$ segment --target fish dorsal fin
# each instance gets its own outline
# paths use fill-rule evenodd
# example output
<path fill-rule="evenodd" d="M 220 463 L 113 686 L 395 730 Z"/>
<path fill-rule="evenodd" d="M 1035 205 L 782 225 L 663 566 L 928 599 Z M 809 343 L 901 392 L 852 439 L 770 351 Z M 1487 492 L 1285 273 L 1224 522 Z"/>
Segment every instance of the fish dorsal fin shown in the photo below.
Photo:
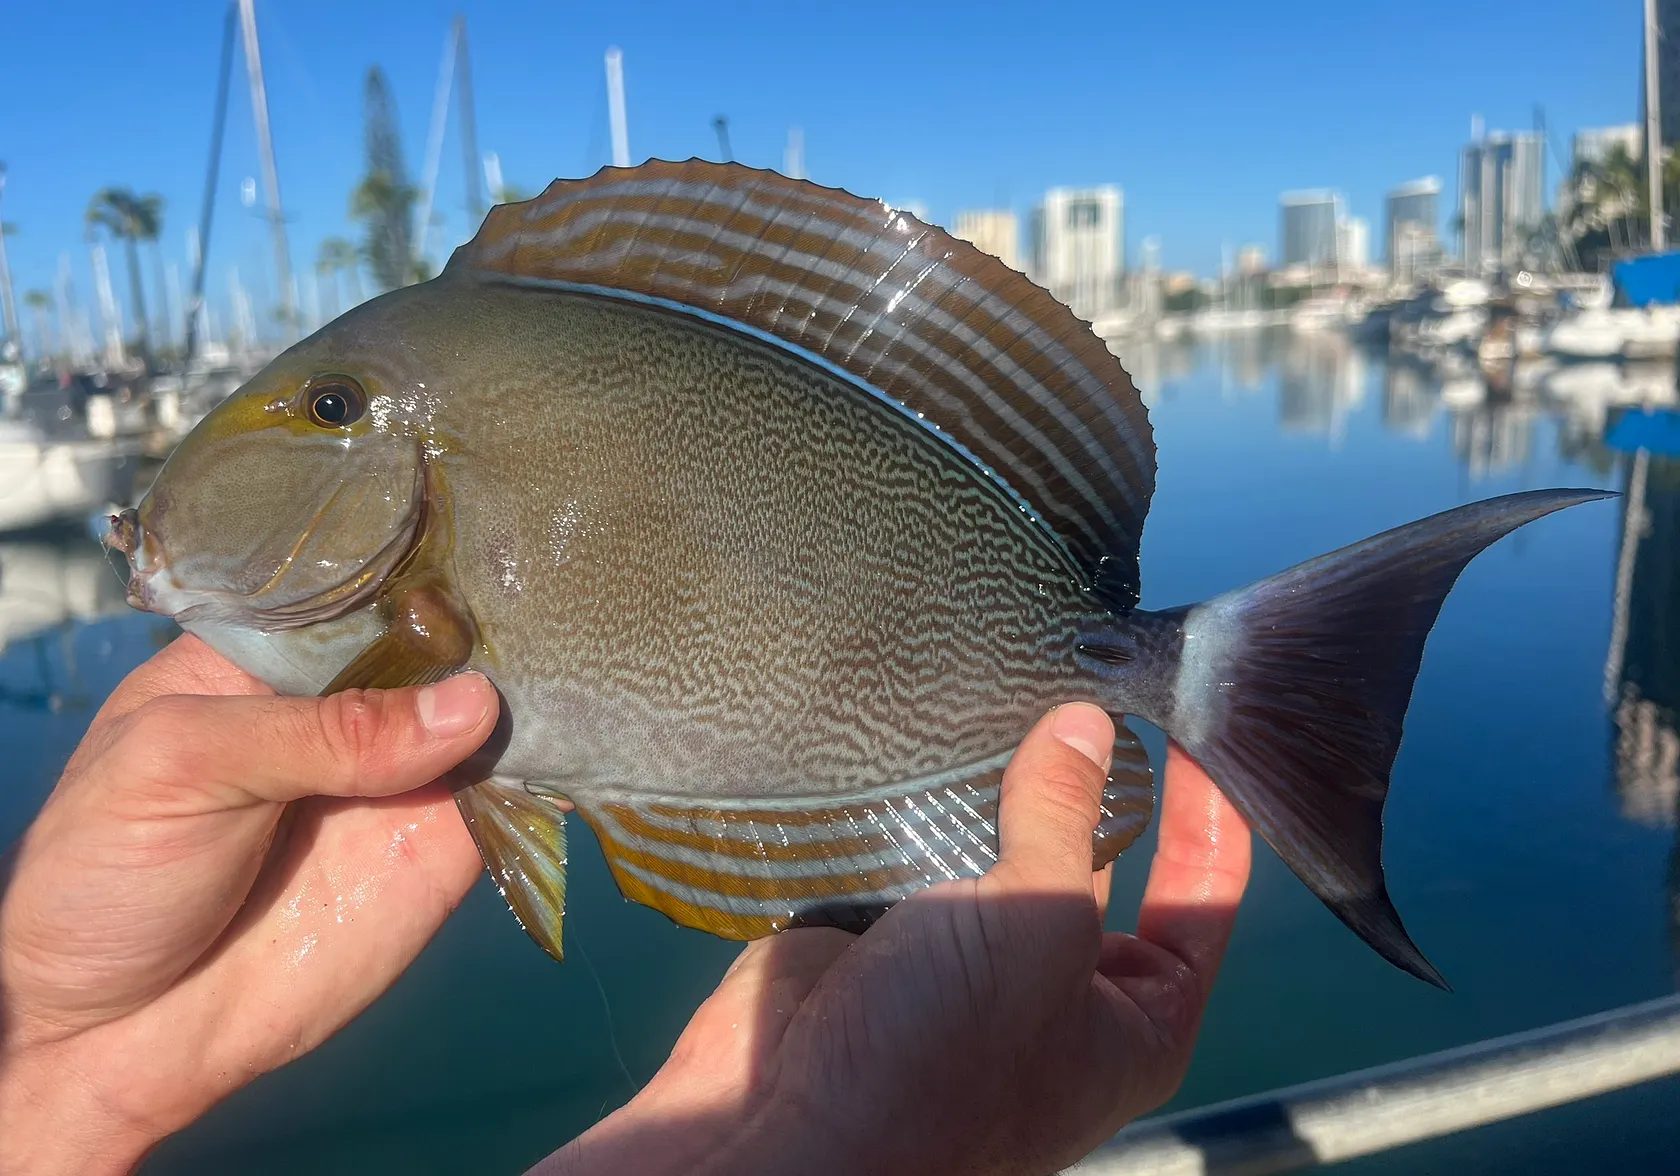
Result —
<path fill-rule="evenodd" d="M 763 170 L 696 160 L 604 169 L 585 180 L 556 180 L 540 197 L 493 209 L 474 239 L 454 254 L 448 269 L 524 284 L 575 287 L 672 304 L 737 324 L 807 353 L 894 401 L 963 449 L 1037 514 L 1108 604 L 1126 609 L 1137 601 L 1137 553 L 1156 473 L 1148 414 L 1128 375 L 1089 326 L 1026 277 L 973 246 L 882 203 Z"/>
<path fill-rule="evenodd" d="M 865 796 L 807 801 L 766 798 L 759 802 L 653 801 L 643 797 L 577 799 L 579 814 L 591 824 L 622 893 L 680 923 L 732 939 L 756 939 L 791 927 L 822 925 L 860 932 L 894 903 L 933 883 L 983 874 L 998 858 L 997 812 L 1003 765 L 988 761 L 960 780 L 930 787 L 924 782 Z M 1118 725 L 1113 764 L 1093 839 L 1093 869 L 1107 865 L 1143 831 L 1153 811 L 1152 777 L 1147 754 L 1133 732 Z"/>

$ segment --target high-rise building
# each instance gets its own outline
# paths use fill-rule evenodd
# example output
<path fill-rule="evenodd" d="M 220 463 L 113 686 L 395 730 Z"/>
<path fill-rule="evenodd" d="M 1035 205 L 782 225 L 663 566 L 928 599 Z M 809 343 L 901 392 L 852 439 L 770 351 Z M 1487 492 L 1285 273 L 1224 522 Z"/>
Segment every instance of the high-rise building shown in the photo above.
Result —
<path fill-rule="evenodd" d="M 1680 140 L 1680 0 L 1656 0 L 1659 103 L 1663 144 L 1672 145 Z M 1645 119 L 1645 87 L 1640 85 L 1641 126 Z M 1641 56 L 1643 60 L 1643 35 L 1641 35 Z"/>
<path fill-rule="evenodd" d="M 1117 186 L 1107 185 L 1088 189 L 1050 189 L 1032 215 L 1031 230 L 1032 247 L 1031 272 L 1035 280 L 1087 322 L 1118 305 L 1121 274 L 1124 267 L 1123 194 Z"/>
<path fill-rule="evenodd" d="M 1439 266 L 1441 252 L 1439 240 L 1439 201 L 1442 185 L 1438 177 L 1431 176 L 1401 184 L 1389 192 L 1386 201 L 1385 255 L 1392 277 L 1399 283 L 1429 277 Z"/>
<path fill-rule="evenodd" d="M 1439 217 L 1439 201 L 1442 185 L 1438 177 L 1431 176 L 1398 185 L 1386 195 L 1386 256 L 1392 267 L 1397 258 L 1396 235 L 1407 226 L 1426 228 L 1431 237 L 1438 235 Z"/>
<path fill-rule="evenodd" d="M 957 212 L 955 219 L 954 235 L 973 244 L 983 251 L 997 257 L 1012 268 L 1020 269 L 1018 221 L 1015 213 L 1007 210 L 970 210 Z"/>
<path fill-rule="evenodd" d="M 1459 183 L 1459 204 L 1462 223 L 1465 272 L 1472 275 L 1493 275 L 1519 264 L 1532 230 L 1539 226 L 1546 211 L 1543 181 L 1544 141 L 1537 132 L 1493 132 L 1470 143 L 1462 150 Z"/>
<path fill-rule="evenodd" d="M 1285 193 L 1280 198 L 1280 258 L 1283 266 L 1334 267 L 1337 258 L 1338 226 L 1341 219 L 1339 197 L 1330 191 L 1302 191 Z"/>
<path fill-rule="evenodd" d="M 1336 258 L 1338 267 L 1361 270 L 1368 266 L 1370 261 L 1370 228 L 1368 220 L 1358 217 L 1348 217 L 1337 223 L 1337 249 Z"/>

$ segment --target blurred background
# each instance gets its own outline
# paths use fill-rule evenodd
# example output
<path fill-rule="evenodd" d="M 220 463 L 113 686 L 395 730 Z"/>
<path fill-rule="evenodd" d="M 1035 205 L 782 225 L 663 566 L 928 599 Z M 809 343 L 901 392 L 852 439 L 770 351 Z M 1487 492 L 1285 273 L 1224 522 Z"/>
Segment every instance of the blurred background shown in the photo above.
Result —
<path fill-rule="evenodd" d="M 140 494 L 177 439 L 272 355 L 356 303 L 435 273 L 494 203 L 531 197 L 551 180 L 654 157 L 731 159 L 876 197 L 967 238 L 1033 277 L 1094 326 L 1132 373 L 1155 422 L 1161 474 L 1142 554 L 1146 608 L 1199 600 L 1418 515 L 1499 493 L 1546 485 L 1606 486 L 1625 496 L 1536 523 L 1476 560 L 1449 601 L 1426 652 L 1387 809 L 1389 883 L 1415 937 L 1458 989 L 1446 996 L 1393 971 L 1360 945 L 1265 850 L 1179 1109 L 1387 1062 L 1673 993 L 1680 970 L 1680 416 L 1676 412 L 1680 255 L 1668 249 L 1680 192 L 1680 0 L 1418 0 L 1402 5 L 948 4 L 844 10 L 767 5 L 192 2 L 0 6 L 0 744 L 12 764 L 0 793 L 0 843 L 25 828 L 104 694 L 174 632 L 166 621 L 129 612 L 90 521 Z M 588 835 L 575 825 L 569 961 L 558 966 L 530 943 L 484 884 L 394 991 L 320 1051 L 246 1089 L 152 1158 L 148 1171 L 515 1171 L 584 1129 L 644 1083 L 737 949 L 620 900 Z M 1672 1079 L 1347 1166 L 1355 1172 L 1670 1170 L 1680 1150 L 1680 1084 Z M 1126 927 L 1149 861 L 1147 841 L 1121 859 L 1111 923 Z"/>

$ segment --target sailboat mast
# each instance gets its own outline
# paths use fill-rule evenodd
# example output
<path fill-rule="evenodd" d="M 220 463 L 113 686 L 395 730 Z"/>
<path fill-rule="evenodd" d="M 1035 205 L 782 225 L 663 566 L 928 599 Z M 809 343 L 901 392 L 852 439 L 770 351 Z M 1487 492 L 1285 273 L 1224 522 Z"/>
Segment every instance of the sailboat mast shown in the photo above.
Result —
<path fill-rule="evenodd" d="M 220 69 L 213 118 L 210 150 L 197 239 L 197 248 L 190 260 L 193 267 L 192 286 L 185 317 L 185 340 L 182 353 L 182 370 L 191 365 L 199 340 L 206 276 L 205 261 L 212 225 L 227 107 L 237 18 L 236 7 L 230 3 L 226 12 Z"/>
<path fill-rule="evenodd" d="M 276 166 L 271 137 L 253 0 L 239 0 L 245 55 L 257 138 L 262 166 L 268 217 L 271 227 L 282 321 L 288 331 L 295 329 L 297 319 L 293 296 L 293 283 Z"/>
<path fill-rule="evenodd" d="M 1663 206 L 1662 183 L 1662 153 L 1661 96 L 1657 0 L 1645 0 L 1645 76 L 1646 166 L 1649 190 L 1651 248 L 1654 253 L 1666 248 L 1666 218 Z"/>
<path fill-rule="evenodd" d="M 622 51 L 613 46 L 606 51 L 605 60 L 613 166 L 618 167 L 629 167 L 630 161 L 622 66 Z"/>
<path fill-rule="evenodd" d="M 456 16 L 455 21 L 456 31 L 459 118 L 463 152 L 467 210 L 474 229 L 485 214 L 480 178 L 482 162 L 479 156 L 466 22 L 464 16 Z"/>
<path fill-rule="evenodd" d="M 416 210 L 416 221 L 413 236 L 413 258 L 417 264 L 424 256 L 440 167 L 443 141 L 446 128 L 447 110 L 461 27 L 456 21 L 447 37 L 436 88 L 426 151 L 421 199 Z"/>

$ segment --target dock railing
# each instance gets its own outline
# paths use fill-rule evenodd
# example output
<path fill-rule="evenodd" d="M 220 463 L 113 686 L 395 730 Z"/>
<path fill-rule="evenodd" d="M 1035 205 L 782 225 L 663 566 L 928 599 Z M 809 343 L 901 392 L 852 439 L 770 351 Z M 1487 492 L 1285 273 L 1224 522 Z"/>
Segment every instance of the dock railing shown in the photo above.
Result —
<path fill-rule="evenodd" d="M 1073 1176 L 1267 1176 L 1355 1158 L 1489 1124 L 1680 1073 L 1680 998 L 1678 994 L 1564 1023 L 1255 1096 L 1134 1123 L 1066 1173 Z"/>

